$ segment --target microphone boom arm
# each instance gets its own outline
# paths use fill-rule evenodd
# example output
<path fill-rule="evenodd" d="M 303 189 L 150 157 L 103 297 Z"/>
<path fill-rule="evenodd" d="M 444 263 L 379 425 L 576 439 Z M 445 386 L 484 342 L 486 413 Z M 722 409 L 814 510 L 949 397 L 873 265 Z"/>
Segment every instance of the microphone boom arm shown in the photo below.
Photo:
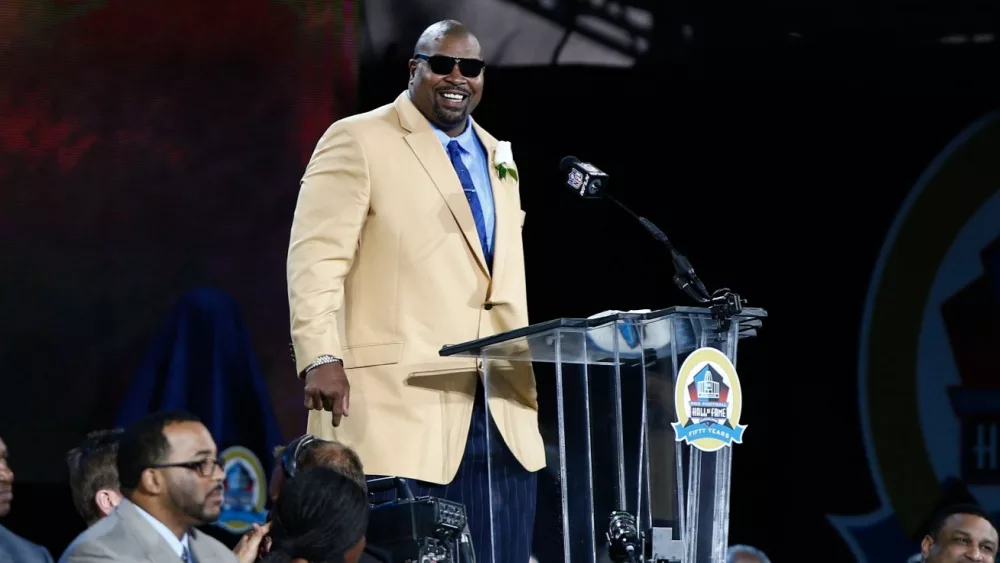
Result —
<path fill-rule="evenodd" d="M 665 246 L 670 252 L 675 273 L 672 279 L 677 287 L 698 303 L 709 307 L 715 319 L 723 323 L 723 328 L 728 328 L 729 320 L 742 311 L 745 300 L 728 288 L 722 288 L 710 294 L 690 263 L 687 258 L 676 249 L 665 233 L 649 220 L 635 213 L 625 205 L 605 191 L 601 195 L 613 203 L 635 219 L 650 233 L 653 238 Z"/>
<path fill-rule="evenodd" d="M 583 162 L 573 156 L 567 156 L 560 160 L 560 169 L 568 173 L 566 185 L 581 197 L 588 199 L 606 198 L 637 220 L 654 238 L 668 249 L 671 255 L 675 273 L 672 280 L 681 290 L 698 303 L 710 307 L 713 316 L 723 330 L 728 330 L 732 318 L 742 312 L 745 300 L 727 288 L 722 288 L 710 294 L 685 256 L 677 251 L 667 236 L 649 220 L 637 214 L 607 192 L 608 175 L 591 164 Z"/>

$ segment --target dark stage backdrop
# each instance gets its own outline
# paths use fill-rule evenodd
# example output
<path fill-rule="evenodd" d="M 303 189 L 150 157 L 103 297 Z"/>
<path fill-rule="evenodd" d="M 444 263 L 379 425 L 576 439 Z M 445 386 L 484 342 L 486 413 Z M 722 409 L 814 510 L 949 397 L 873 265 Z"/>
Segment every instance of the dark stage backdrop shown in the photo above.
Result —
<path fill-rule="evenodd" d="M 229 381 L 259 369 L 285 436 L 302 432 L 305 418 L 290 356 L 284 270 L 289 225 L 301 173 L 317 139 L 331 122 L 350 113 L 356 104 L 359 3 L 348 0 L 171 0 L 162 2 L 6 0 L 0 4 L 0 310 L 0 433 L 11 450 L 18 483 L 14 511 L 3 523 L 49 545 L 57 555 L 82 524 L 70 511 L 64 455 L 88 430 L 111 426 L 121 413 L 120 404 L 134 376 L 164 367 L 144 363 L 156 337 L 169 337 L 171 311 L 192 288 L 214 288 L 212 304 L 197 305 L 206 316 L 216 314 L 214 334 L 241 340 L 211 345 L 231 359 Z M 255 464 L 239 461 L 244 470 Z"/>
<path fill-rule="evenodd" d="M 284 388 L 296 385 L 289 354 L 283 268 L 289 222 L 303 165 L 325 127 L 354 108 L 356 91 L 355 32 L 357 4 L 347 1 L 272 0 L 139 2 L 43 2 L 15 0 L 0 6 L 0 148 L 0 262 L 4 274 L 0 286 L 0 368 L 5 380 L 0 402 L 0 427 L 11 450 L 17 451 L 20 481 L 50 481 L 63 477 L 62 454 L 87 429 L 112 423 L 122 393 L 170 307 L 193 286 L 210 285 L 226 291 L 240 303 L 286 430 L 301 428 L 302 412 L 281 402 Z"/>
<path fill-rule="evenodd" d="M 778 561 L 801 559 L 804 547 L 828 560 L 899 561 L 934 504 L 972 484 L 971 494 L 996 510 L 994 406 L 972 410 L 958 386 L 989 387 L 997 371 L 980 350 L 996 348 L 996 240 L 1000 222 L 990 220 L 1000 179 L 981 156 L 998 148 L 995 120 L 968 130 L 998 105 L 994 50 L 859 52 L 772 46 L 737 52 L 711 50 L 689 53 L 683 64 L 607 69 L 571 66 L 488 69 L 485 99 L 475 116 L 498 138 L 510 141 L 521 172 L 531 320 L 687 303 L 671 283 L 669 263 L 641 229 L 606 205 L 578 201 L 560 187 L 558 159 L 570 153 L 606 169 L 619 195 L 664 228 L 712 288 L 729 285 L 772 314 L 757 340 L 740 346 L 746 437 L 735 453 L 731 539 L 761 546 Z M 178 301 L 195 287 L 214 286 L 237 304 L 285 437 L 302 430 L 301 394 L 289 356 L 284 261 L 291 215 L 303 165 L 323 129 L 343 114 L 388 103 L 406 86 L 405 56 L 420 29 L 438 15 L 397 33 L 397 47 L 365 42 L 370 64 L 356 77 L 354 33 L 358 3 L 243 0 L 236 2 L 40 2 L 21 0 L 0 5 L 0 348 L 0 433 L 11 449 L 19 483 L 13 511 L 3 524 L 59 552 L 81 527 L 70 502 L 62 456 L 88 430 L 113 424 L 128 385 Z M 628 67 L 630 62 L 577 38 L 588 63 Z M 948 149 L 955 138 L 980 139 L 972 154 Z M 960 170 L 941 177 L 940 154 Z M 509 49 L 511 67 L 528 58 L 521 49 Z M 946 178 L 932 190 L 917 189 L 931 176 Z M 987 424 L 961 426 L 971 411 Z M 504 47 L 503 32 L 490 43 Z"/>
<path fill-rule="evenodd" d="M 445 19 L 458 19 L 473 29 L 486 53 L 489 66 L 521 66 L 586 64 L 595 66 L 632 67 L 641 56 L 649 53 L 650 42 L 647 37 L 655 30 L 657 8 L 635 7 L 631 1 L 612 6 L 610 2 L 578 2 L 523 0 L 364 0 L 365 15 L 363 28 L 365 40 L 361 57 L 364 62 L 386 61 L 400 55 L 410 56 L 416 39 L 429 23 Z"/>

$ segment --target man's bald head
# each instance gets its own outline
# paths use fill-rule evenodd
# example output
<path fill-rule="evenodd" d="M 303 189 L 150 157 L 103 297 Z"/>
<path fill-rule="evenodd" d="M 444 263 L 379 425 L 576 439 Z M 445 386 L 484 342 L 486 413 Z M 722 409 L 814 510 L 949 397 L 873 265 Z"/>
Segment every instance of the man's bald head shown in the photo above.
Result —
<path fill-rule="evenodd" d="M 760 550 L 751 546 L 745 545 L 735 545 L 728 548 L 726 560 L 727 563 L 770 563 L 770 559 Z"/>
<path fill-rule="evenodd" d="M 323 441 L 304 451 L 299 467 L 303 470 L 313 467 L 326 467 L 334 470 L 357 483 L 361 489 L 367 492 L 367 485 L 366 478 L 360 458 L 354 450 L 337 442 Z"/>
<path fill-rule="evenodd" d="M 426 28 L 418 39 L 414 48 L 414 55 L 431 52 L 435 51 L 439 43 L 447 39 L 463 39 L 470 40 L 478 46 L 479 44 L 478 39 L 474 36 L 469 28 L 462 23 L 455 20 L 442 20 Z M 482 57 L 481 46 L 479 49 L 479 56 Z"/>
<path fill-rule="evenodd" d="M 367 483 L 362 463 L 356 452 L 348 446 L 335 441 L 314 438 L 296 450 L 296 462 L 297 471 L 303 471 L 310 468 L 319 467 L 324 467 L 332 469 L 354 481 L 361 489 L 367 493 Z M 269 488 L 269 493 L 272 501 L 277 499 L 287 477 L 283 464 L 276 468 L 272 473 Z M 281 460 L 287 446 L 281 446 L 274 449 L 275 460 Z"/>

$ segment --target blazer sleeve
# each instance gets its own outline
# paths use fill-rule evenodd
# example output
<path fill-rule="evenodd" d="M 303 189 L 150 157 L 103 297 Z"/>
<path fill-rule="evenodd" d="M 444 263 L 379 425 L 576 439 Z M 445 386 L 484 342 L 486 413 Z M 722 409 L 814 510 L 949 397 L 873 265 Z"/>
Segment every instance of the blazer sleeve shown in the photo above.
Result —
<path fill-rule="evenodd" d="M 363 148 L 346 123 L 338 122 L 331 126 L 319 141 L 303 175 L 292 224 L 287 262 L 287 278 L 292 340 L 298 374 L 319 357 L 326 354 L 343 357 L 341 338 L 338 332 L 337 315 L 344 303 L 344 283 L 356 253 L 362 228 L 369 209 L 371 185 L 368 164 Z"/>

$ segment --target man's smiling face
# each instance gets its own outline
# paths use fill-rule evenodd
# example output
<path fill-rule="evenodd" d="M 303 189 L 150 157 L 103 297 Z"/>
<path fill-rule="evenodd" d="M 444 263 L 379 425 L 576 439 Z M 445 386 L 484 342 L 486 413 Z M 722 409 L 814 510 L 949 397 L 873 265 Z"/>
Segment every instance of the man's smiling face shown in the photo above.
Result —
<path fill-rule="evenodd" d="M 463 131 L 468 116 L 473 112 L 480 101 L 484 84 L 485 68 L 473 77 L 463 75 L 455 59 L 469 59 L 481 62 L 482 51 L 478 42 L 473 35 L 455 35 L 439 37 L 418 47 L 420 57 L 410 61 L 410 74 L 409 91 L 411 100 L 426 118 L 451 135 L 457 135 Z M 447 74 L 438 74 L 427 59 L 434 56 L 451 58 L 452 62 Z M 438 71 L 446 70 L 438 67 Z"/>

